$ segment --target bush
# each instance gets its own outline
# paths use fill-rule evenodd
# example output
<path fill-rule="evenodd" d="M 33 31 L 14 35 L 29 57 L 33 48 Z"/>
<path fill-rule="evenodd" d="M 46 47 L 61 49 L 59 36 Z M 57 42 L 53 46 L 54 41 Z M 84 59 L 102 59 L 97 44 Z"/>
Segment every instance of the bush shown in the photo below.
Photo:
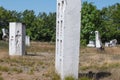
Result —
<path fill-rule="evenodd" d="M 80 42 L 81 47 L 82 46 L 86 46 L 87 44 L 86 45 L 87 41 L 85 39 L 81 39 Z"/>

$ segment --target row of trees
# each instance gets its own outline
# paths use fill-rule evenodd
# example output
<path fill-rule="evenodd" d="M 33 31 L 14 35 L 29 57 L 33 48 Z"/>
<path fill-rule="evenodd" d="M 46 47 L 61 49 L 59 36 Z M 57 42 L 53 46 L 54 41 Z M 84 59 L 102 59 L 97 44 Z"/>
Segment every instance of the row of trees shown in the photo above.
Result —
<path fill-rule="evenodd" d="M 82 7 L 81 15 L 82 13 L 81 20 L 81 44 L 85 45 L 87 44 L 89 40 L 94 40 L 94 31 L 98 30 L 100 32 L 101 38 L 103 42 L 108 41 L 115 38 L 116 39 L 120 42 L 120 4 L 118 3 L 115 4 L 111 6 L 103 8 L 104 9 L 98 10 L 96 6 L 91 3 L 85 2 L 83 2 Z M 26 10 L 22 12 L 13 11 L 7 10 L 2 7 L 0 7 L 0 36 L 2 35 L 1 28 L 7 28 L 8 30 L 9 22 L 20 22 L 25 23 L 27 28 L 26 32 L 31 38 L 31 40 L 40 41 L 55 41 L 56 22 L 56 13 L 50 13 L 48 14 L 44 13 L 40 13 L 37 15 L 34 14 L 36 13 L 32 10 Z"/>
<path fill-rule="evenodd" d="M 120 4 L 118 3 L 117 3 L 113 5 L 108 7 L 104 7 L 103 9 L 99 10 L 98 10 L 96 6 L 91 3 L 84 2 L 82 6 L 82 16 L 80 17 L 82 17 L 81 21 L 82 19 L 81 24 L 82 24 L 81 31 L 81 44 L 86 45 L 86 42 L 87 44 L 89 40 L 94 40 L 95 38 L 94 32 L 97 30 L 100 32 L 102 42 L 105 43 L 103 42 L 110 41 L 112 39 L 117 39 L 119 44 L 120 42 Z"/>
<path fill-rule="evenodd" d="M 31 40 L 42 41 L 55 41 L 55 37 L 56 21 L 56 13 L 50 13 L 48 14 L 44 13 L 40 13 L 36 16 L 34 11 L 32 10 L 25 10 L 24 12 L 20 12 L 7 10 L 2 7 L 0 7 L 0 35 L 2 35 L 1 27 L 2 28 L 7 28 L 8 30 L 9 26 L 9 22 L 20 22 L 25 23 L 26 27 L 26 34 L 30 36 Z"/>

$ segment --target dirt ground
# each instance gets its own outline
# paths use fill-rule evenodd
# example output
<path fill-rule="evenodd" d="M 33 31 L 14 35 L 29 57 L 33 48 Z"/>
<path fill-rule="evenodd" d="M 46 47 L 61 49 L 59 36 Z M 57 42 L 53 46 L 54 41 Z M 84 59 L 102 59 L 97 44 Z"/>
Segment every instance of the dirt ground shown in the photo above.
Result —
<path fill-rule="evenodd" d="M 6 47 L 7 45 L 3 47 L 0 47 L 0 80 L 56 80 L 54 79 L 55 73 L 55 69 L 54 65 L 55 59 L 55 44 L 53 43 L 48 43 L 32 42 L 30 47 L 27 47 L 26 51 L 27 53 L 27 55 L 20 57 L 16 56 L 12 57 L 8 56 L 8 47 Z M 84 77 L 88 77 L 92 80 L 120 80 L 120 48 L 118 45 L 117 47 L 113 47 L 105 48 L 105 50 L 104 51 L 100 51 L 94 48 L 81 48 L 80 51 L 80 55 L 79 72 L 79 78 Z M 2 46 L 1 44 L 0 46 Z"/>

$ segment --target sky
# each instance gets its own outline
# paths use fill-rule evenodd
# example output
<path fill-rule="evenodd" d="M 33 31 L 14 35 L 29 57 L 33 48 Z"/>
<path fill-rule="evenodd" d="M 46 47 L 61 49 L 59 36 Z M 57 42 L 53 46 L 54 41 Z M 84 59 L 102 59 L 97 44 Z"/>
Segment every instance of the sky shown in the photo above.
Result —
<path fill-rule="evenodd" d="M 1 6 L 8 10 L 15 10 L 19 12 L 21 12 L 22 10 L 22 12 L 27 9 L 30 10 L 34 10 L 36 15 L 40 12 L 44 12 L 48 13 L 51 12 L 55 12 L 56 10 L 56 1 L 58 0 L 0 0 L 0 6 Z M 120 3 L 120 0 L 82 0 L 82 3 L 84 1 L 93 2 L 94 5 L 96 5 L 98 9 L 103 9 L 101 8 L 106 7 L 112 5 L 116 3 Z"/>

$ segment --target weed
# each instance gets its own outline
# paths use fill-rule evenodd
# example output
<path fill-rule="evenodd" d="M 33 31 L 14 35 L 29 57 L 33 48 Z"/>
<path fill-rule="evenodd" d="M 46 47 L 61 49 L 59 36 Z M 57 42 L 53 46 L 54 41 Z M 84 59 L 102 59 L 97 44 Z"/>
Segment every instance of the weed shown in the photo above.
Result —
<path fill-rule="evenodd" d="M 14 71 L 18 73 L 22 73 L 23 71 L 23 70 L 15 68 L 13 68 L 12 71 Z"/>
<path fill-rule="evenodd" d="M 67 76 L 69 77 L 65 77 L 65 80 L 74 80 L 76 79 L 72 76 Z"/>
<path fill-rule="evenodd" d="M 0 80 L 4 80 L 3 77 L 0 76 Z"/>
<path fill-rule="evenodd" d="M 9 68 L 4 66 L 5 67 L 1 66 L 0 67 L 0 71 L 8 72 L 9 70 Z"/>
<path fill-rule="evenodd" d="M 46 66 L 42 66 L 43 70 L 45 67 Z"/>
<path fill-rule="evenodd" d="M 57 73 L 53 73 L 53 75 L 52 80 L 61 80 L 59 75 Z"/>
<path fill-rule="evenodd" d="M 8 49 L 8 42 L 0 41 L 0 45 L 3 45 L 1 46 L 0 47 L 0 49 Z"/>
<path fill-rule="evenodd" d="M 120 67 L 120 63 L 112 63 L 114 64 L 109 64 L 109 67 L 114 68 L 119 68 Z"/>
<path fill-rule="evenodd" d="M 88 78 L 88 77 L 83 77 L 78 80 L 93 80 Z"/>
<path fill-rule="evenodd" d="M 31 75 L 34 74 L 34 68 L 30 69 L 31 70 L 27 73 Z"/>
<path fill-rule="evenodd" d="M 90 68 L 89 66 L 84 66 L 80 67 L 80 70 L 86 70 Z"/>

